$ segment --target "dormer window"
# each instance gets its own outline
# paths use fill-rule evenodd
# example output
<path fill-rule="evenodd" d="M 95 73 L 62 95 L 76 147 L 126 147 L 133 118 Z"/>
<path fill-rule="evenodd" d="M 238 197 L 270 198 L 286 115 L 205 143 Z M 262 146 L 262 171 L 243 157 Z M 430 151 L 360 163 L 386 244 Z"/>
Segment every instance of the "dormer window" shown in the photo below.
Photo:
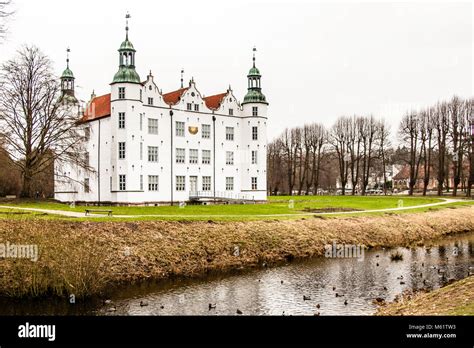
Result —
<path fill-rule="evenodd" d="M 152 106 L 153 104 L 153 98 L 152 97 L 148 97 L 148 105 Z"/>
<path fill-rule="evenodd" d="M 192 104 L 191 103 L 187 103 L 187 109 L 188 111 L 192 111 Z"/>
<path fill-rule="evenodd" d="M 199 104 L 194 104 L 194 110 L 195 112 L 199 112 Z"/>
<path fill-rule="evenodd" d="M 231 107 L 229 110 L 229 115 L 232 116 L 234 115 L 233 110 Z"/>

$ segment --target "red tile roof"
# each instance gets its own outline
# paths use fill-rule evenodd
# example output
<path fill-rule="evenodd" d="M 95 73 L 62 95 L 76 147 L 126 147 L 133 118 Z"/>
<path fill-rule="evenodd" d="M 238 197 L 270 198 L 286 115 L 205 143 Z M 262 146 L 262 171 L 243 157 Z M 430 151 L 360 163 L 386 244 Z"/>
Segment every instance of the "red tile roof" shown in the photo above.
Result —
<path fill-rule="evenodd" d="M 227 94 L 227 92 L 219 94 L 211 96 L 210 96 L 203 98 L 205 102 L 207 107 L 210 109 L 218 109 L 224 98 Z"/>
<path fill-rule="evenodd" d="M 174 105 L 178 103 L 180 101 L 181 97 L 184 93 L 184 92 L 188 90 L 188 88 L 181 88 L 181 89 L 171 92 L 164 94 L 163 95 L 164 102 L 170 105 Z"/>
<path fill-rule="evenodd" d="M 93 99 L 91 101 L 88 105 L 81 120 L 83 122 L 87 122 L 95 120 L 101 118 L 106 117 L 111 115 L 111 94 L 107 94 L 102 96 L 96 97 Z"/>

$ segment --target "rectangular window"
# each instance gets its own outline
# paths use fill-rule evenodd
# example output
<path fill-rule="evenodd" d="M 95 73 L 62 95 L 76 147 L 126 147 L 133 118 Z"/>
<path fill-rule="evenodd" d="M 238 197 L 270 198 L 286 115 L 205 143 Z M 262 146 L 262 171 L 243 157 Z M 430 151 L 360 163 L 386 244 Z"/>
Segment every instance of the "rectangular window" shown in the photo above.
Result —
<path fill-rule="evenodd" d="M 118 98 L 121 99 L 125 99 L 125 87 L 119 87 L 118 92 Z"/>
<path fill-rule="evenodd" d="M 118 115 L 118 128 L 121 129 L 125 129 L 125 113 L 123 112 L 119 112 Z"/>
<path fill-rule="evenodd" d="M 85 193 L 89 193 L 90 191 L 90 182 L 89 178 L 85 178 L 84 181 L 84 191 Z"/>
<path fill-rule="evenodd" d="M 252 106 L 252 115 L 254 116 L 258 116 L 258 107 L 254 106 L 253 108 Z"/>
<path fill-rule="evenodd" d="M 154 146 L 149 146 L 148 149 L 148 161 L 151 162 L 158 162 L 158 147 Z"/>
<path fill-rule="evenodd" d="M 140 114 L 140 131 L 144 130 L 143 129 L 143 114 Z"/>
<path fill-rule="evenodd" d="M 148 133 L 151 134 L 158 134 L 158 119 L 153 119 L 149 118 L 148 121 Z"/>
<path fill-rule="evenodd" d="M 198 149 L 190 149 L 189 152 L 189 163 L 192 164 L 197 164 L 198 162 Z"/>
<path fill-rule="evenodd" d="M 192 104 L 191 103 L 187 103 L 187 111 L 192 111 Z"/>
<path fill-rule="evenodd" d="M 176 136 L 184 137 L 185 135 L 185 124 L 184 122 L 176 121 Z"/>
<path fill-rule="evenodd" d="M 185 176 L 176 176 L 176 191 L 185 191 Z"/>
<path fill-rule="evenodd" d="M 84 160 L 85 162 L 85 166 L 88 167 L 90 166 L 90 156 L 88 152 L 87 153 L 86 151 Z"/>
<path fill-rule="evenodd" d="M 231 141 L 235 140 L 234 139 L 234 128 L 232 127 L 226 127 L 226 140 Z"/>
<path fill-rule="evenodd" d="M 149 175 L 148 178 L 148 190 L 151 191 L 158 191 L 159 189 L 159 176 L 157 175 Z"/>
<path fill-rule="evenodd" d="M 202 127 L 202 138 L 209 139 L 210 137 L 211 130 L 211 126 L 207 124 L 203 124 Z"/>
<path fill-rule="evenodd" d="M 143 191 L 143 175 L 140 175 L 140 191 Z"/>
<path fill-rule="evenodd" d="M 229 115 L 232 116 L 234 115 L 233 110 L 231 107 L 229 110 Z"/>
<path fill-rule="evenodd" d="M 210 164 L 211 162 L 211 151 L 209 150 L 202 150 L 202 164 Z"/>
<path fill-rule="evenodd" d="M 234 177 L 226 177 L 226 190 L 229 191 L 233 191 L 234 189 Z"/>
<path fill-rule="evenodd" d="M 125 142 L 119 142 L 118 145 L 119 155 L 119 159 L 125 159 Z"/>
<path fill-rule="evenodd" d="M 258 128 L 257 126 L 253 126 L 252 129 L 252 140 L 258 140 Z"/>
<path fill-rule="evenodd" d="M 140 101 L 142 101 L 142 96 L 143 92 L 144 91 L 140 90 Z"/>
<path fill-rule="evenodd" d="M 140 160 L 143 160 L 143 144 L 144 143 L 140 142 Z"/>
<path fill-rule="evenodd" d="M 202 179 L 202 190 L 205 191 L 211 191 L 211 176 L 203 176 Z"/>
<path fill-rule="evenodd" d="M 148 97 L 148 105 L 152 106 L 153 104 L 153 98 L 152 97 Z"/>
<path fill-rule="evenodd" d="M 234 165 L 234 152 L 230 151 L 226 151 L 226 165 Z"/>
<path fill-rule="evenodd" d="M 252 157 L 252 164 L 257 164 L 257 151 L 255 150 L 253 150 L 251 155 Z"/>
<path fill-rule="evenodd" d="M 109 188 L 111 192 L 112 190 L 112 183 L 113 179 L 111 175 L 110 177 L 109 182 Z"/>
<path fill-rule="evenodd" d="M 185 149 L 183 148 L 176 148 L 176 163 L 185 163 Z"/>
<path fill-rule="evenodd" d="M 251 180 L 251 189 L 253 190 L 257 190 L 257 177 L 252 177 Z"/>
<path fill-rule="evenodd" d="M 121 191 L 125 191 L 126 189 L 126 175 L 121 174 L 120 176 L 119 174 L 119 190 Z"/>
<path fill-rule="evenodd" d="M 199 104 L 194 104 L 194 110 L 195 112 L 199 112 Z"/>

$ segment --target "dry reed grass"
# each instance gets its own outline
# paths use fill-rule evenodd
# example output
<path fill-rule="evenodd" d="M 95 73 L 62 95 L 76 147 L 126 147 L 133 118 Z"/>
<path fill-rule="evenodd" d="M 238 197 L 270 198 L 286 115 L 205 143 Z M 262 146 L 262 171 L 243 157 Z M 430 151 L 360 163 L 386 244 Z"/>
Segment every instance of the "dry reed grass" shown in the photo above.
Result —
<path fill-rule="evenodd" d="M 79 222 L 48 220 L 0 220 L 0 243 L 38 244 L 40 256 L 37 262 L 21 259 L 0 259 L 0 295 L 16 297 L 63 296 L 74 293 L 78 297 L 98 294 L 111 285 L 148 279 L 161 279 L 176 275 L 183 276 L 197 276 L 209 272 L 274 263 L 295 258 L 303 258 L 323 255 L 325 245 L 333 243 L 363 244 L 369 247 L 381 247 L 406 246 L 420 243 L 449 234 L 474 230 L 473 206 L 457 209 L 432 212 L 388 216 L 354 217 L 327 219 L 310 219 L 295 221 L 263 221 L 227 222 L 181 221 L 99 222 L 83 221 Z M 234 255 L 234 246 L 239 246 L 239 256 Z"/>

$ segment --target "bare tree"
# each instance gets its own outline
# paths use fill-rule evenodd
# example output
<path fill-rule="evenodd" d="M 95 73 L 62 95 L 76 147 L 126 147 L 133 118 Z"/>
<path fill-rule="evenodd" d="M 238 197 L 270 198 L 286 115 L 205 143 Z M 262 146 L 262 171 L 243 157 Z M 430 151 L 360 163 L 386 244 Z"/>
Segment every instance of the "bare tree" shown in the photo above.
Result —
<path fill-rule="evenodd" d="M 433 108 L 430 108 L 421 112 L 419 117 L 420 121 L 420 128 L 421 148 L 420 155 L 422 159 L 423 163 L 423 196 L 426 196 L 427 190 L 431 176 L 432 158 L 432 145 L 434 129 L 433 122 L 433 116 L 432 116 L 434 112 Z"/>
<path fill-rule="evenodd" d="M 268 144 L 268 151 L 267 155 L 268 159 L 268 191 L 272 194 L 276 196 L 281 189 L 283 184 L 284 170 L 285 162 L 283 158 L 283 141 L 281 136 Z"/>
<path fill-rule="evenodd" d="M 403 118 L 400 124 L 399 134 L 401 139 L 404 143 L 408 144 L 409 154 L 408 164 L 409 166 L 409 195 L 413 195 L 415 186 L 418 178 L 419 168 L 421 157 L 418 153 L 420 146 L 420 124 L 418 114 L 415 112 L 408 112 Z"/>
<path fill-rule="evenodd" d="M 349 167 L 350 175 L 352 186 L 352 195 L 356 195 L 356 192 L 359 180 L 360 165 L 361 137 L 361 130 L 363 123 L 363 119 L 354 115 L 352 119 L 348 120 L 350 122 L 349 129 L 348 153 L 350 157 Z"/>
<path fill-rule="evenodd" d="M 364 118 L 362 123 L 360 137 L 361 135 L 361 142 L 363 147 L 362 168 L 362 195 L 365 195 L 369 183 L 370 173 L 372 165 L 373 155 L 373 146 L 377 132 L 377 123 L 372 115 L 371 116 Z"/>
<path fill-rule="evenodd" d="M 386 123 L 384 119 L 379 121 L 377 129 L 378 133 L 377 137 L 378 143 L 378 156 L 380 159 L 382 165 L 383 185 L 383 190 L 385 196 L 387 193 L 387 172 L 386 167 L 388 158 L 387 157 L 387 150 L 391 147 L 390 138 L 390 126 Z"/>
<path fill-rule="evenodd" d="M 6 22 L 7 18 L 11 16 L 14 12 L 10 10 L 11 0 L 0 0 L 0 38 L 4 38 L 5 35 L 7 31 Z"/>
<path fill-rule="evenodd" d="M 297 134 L 298 162 L 299 162 L 298 169 L 298 195 L 301 195 L 303 188 L 304 183 L 307 175 L 309 163 L 309 144 L 307 140 L 307 131 L 308 131 L 307 127 L 301 128 L 297 127 L 296 130 Z"/>
<path fill-rule="evenodd" d="M 449 126 L 448 107 L 446 103 L 438 103 L 434 110 L 433 119 L 436 135 L 436 141 L 437 145 L 438 155 L 437 167 L 438 195 L 441 196 L 443 192 L 443 188 L 446 176 L 446 169 L 445 171 L 446 164 L 447 142 L 449 130 Z"/>
<path fill-rule="evenodd" d="M 453 158 L 452 162 L 453 168 L 453 196 L 457 195 L 458 187 L 461 181 L 465 144 L 465 135 L 467 126 L 465 120 L 465 113 L 468 109 L 466 103 L 455 96 L 449 104 L 449 111 L 451 127 L 450 128 L 450 136 L 452 144 Z"/>
<path fill-rule="evenodd" d="M 324 146 L 327 140 L 327 132 L 323 125 L 318 123 L 314 123 L 307 126 L 307 133 L 309 149 L 309 155 L 311 158 L 311 166 L 310 170 L 311 174 L 307 176 L 306 188 L 307 194 L 312 187 L 313 194 L 317 194 L 319 186 L 319 182 L 321 170 L 321 163 Z"/>
<path fill-rule="evenodd" d="M 333 126 L 330 133 L 330 138 L 331 144 L 336 152 L 337 159 L 339 170 L 339 175 L 341 186 L 342 195 L 345 195 L 345 191 L 349 173 L 348 170 L 348 147 L 350 139 L 351 123 L 350 118 L 346 117 L 340 117 Z"/>
<path fill-rule="evenodd" d="M 2 138 L 7 152 L 21 172 L 22 180 L 22 196 L 31 196 L 32 178 L 48 169 L 53 161 L 58 163 L 67 162 L 89 169 L 84 153 L 82 137 L 77 124 L 78 118 L 77 107 L 69 103 L 67 98 L 63 97 L 58 80 L 52 73 L 50 60 L 36 47 L 23 47 L 18 53 L 17 57 L 4 63 L 0 70 L 0 134 Z"/>
<path fill-rule="evenodd" d="M 466 101 L 467 105 L 467 109 L 465 114 L 466 118 L 466 122 L 469 126 L 466 136 L 466 141 L 467 157 L 469 165 L 469 175 L 466 193 L 467 197 L 471 197 L 471 188 L 474 183 L 474 138 L 474 99 L 469 99 L 471 100 Z"/>
<path fill-rule="evenodd" d="M 298 129 L 285 129 L 283 136 L 283 142 L 284 154 L 286 162 L 287 172 L 288 187 L 289 195 L 293 195 L 293 190 L 295 185 L 297 164 L 298 164 L 297 158 L 298 152 L 298 145 L 300 141 L 300 137 L 301 133 Z"/>

